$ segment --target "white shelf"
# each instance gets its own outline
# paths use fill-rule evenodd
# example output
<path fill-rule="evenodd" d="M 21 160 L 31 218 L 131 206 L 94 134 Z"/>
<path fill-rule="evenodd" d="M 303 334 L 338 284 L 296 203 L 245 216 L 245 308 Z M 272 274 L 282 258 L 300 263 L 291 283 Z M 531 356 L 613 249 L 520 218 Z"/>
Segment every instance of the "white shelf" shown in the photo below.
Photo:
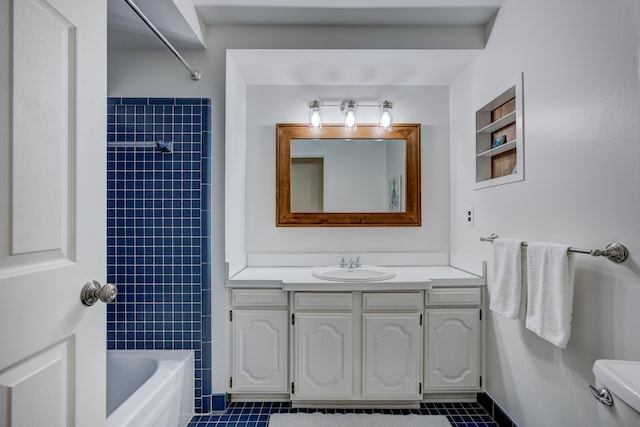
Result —
<path fill-rule="evenodd" d="M 488 156 L 490 157 L 502 153 L 511 149 L 516 148 L 516 140 L 514 139 L 495 148 L 485 151 L 481 153 L 477 154 L 477 157 L 484 157 Z"/>
<path fill-rule="evenodd" d="M 518 173 L 514 173 L 516 174 L 511 174 L 496 178 L 488 179 L 482 181 L 478 181 L 475 188 L 479 189 L 501 185 L 524 180 L 523 177 Z"/>
<path fill-rule="evenodd" d="M 514 111 L 478 130 L 477 131 L 478 134 L 490 133 L 502 128 L 516 121 L 516 112 Z"/>
<path fill-rule="evenodd" d="M 475 159 L 475 190 L 524 180 L 524 146 L 523 123 L 523 102 L 522 93 L 523 75 L 519 74 L 509 88 L 475 111 L 476 124 Z M 490 121 L 494 111 L 500 107 L 500 113 L 506 109 L 501 107 L 512 100 L 516 100 L 507 107 L 514 110 L 495 121 Z M 497 148 L 490 148 L 496 137 L 500 133 L 502 128 L 504 136 L 511 139 Z M 497 160 L 503 152 L 508 158 Z M 498 175 L 505 172 L 509 174 L 493 177 L 494 173 Z M 511 157 L 511 151 L 515 152 L 515 156 Z M 510 171 L 506 168 L 510 168 L 513 163 L 513 167 Z M 494 166 L 500 169 L 494 171 Z"/>

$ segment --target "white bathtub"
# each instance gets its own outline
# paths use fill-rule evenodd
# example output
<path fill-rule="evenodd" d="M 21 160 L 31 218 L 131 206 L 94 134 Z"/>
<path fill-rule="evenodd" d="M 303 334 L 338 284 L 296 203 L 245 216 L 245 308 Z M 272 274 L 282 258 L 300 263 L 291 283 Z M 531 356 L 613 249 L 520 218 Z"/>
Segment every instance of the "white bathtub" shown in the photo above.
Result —
<path fill-rule="evenodd" d="M 118 350 L 107 352 L 107 427 L 182 427 L 187 425 L 194 411 L 194 366 L 193 351 L 152 350 L 142 350 L 136 351 Z"/>

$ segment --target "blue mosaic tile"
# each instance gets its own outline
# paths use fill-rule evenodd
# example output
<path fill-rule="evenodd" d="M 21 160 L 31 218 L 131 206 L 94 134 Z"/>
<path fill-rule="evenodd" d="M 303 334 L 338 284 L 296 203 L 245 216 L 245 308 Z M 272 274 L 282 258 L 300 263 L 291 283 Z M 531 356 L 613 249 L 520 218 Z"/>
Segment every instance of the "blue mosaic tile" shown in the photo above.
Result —
<path fill-rule="evenodd" d="M 155 105 L 158 104 L 174 104 L 175 101 L 174 98 L 149 98 L 149 104 Z"/>
<path fill-rule="evenodd" d="M 207 265 L 205 270 L 210 278 L 209 250 L 202 256 L 202 241 L 210 242 L 209 228 L 203 229 L 202 215 L 208 218 L 210 197 L 200 191 L 202 177 L 210 175 L 201 173 L 202 152 L 205 148 L 200 133 L 211 130 L 198 124 L 211 121 L 202 118 L 204 100 L 197 98 L 108 98 L 107 137 L 107 279 L 118 286 L 117 304 L 109 304 L 107 310 L 107 349 L 194 349 L 196 366 L 196 413 L 211 411 L 211 333 L 210 329 L 211 301 L 203 301 L 203 263 Z M 171 153 L 158 152 L 155 141 L 169 142 Z M 207 325 L 204 330 L 207 340 L 203 342 L 203 315 Z"/>
<path fill-rule="evenodd" d="M 139 98 L 123 97 L 125 98 L 121 98 L 121 103 L 126 105 L 127 104 L 146 104 L 147 100 L 146 98 Z"/>
<path fill-rule="evenodd" d="M 213 394 L 212 398 L 213 410 L 214 411 L 223 412 L 221 411 L 226 411 L 227 407 L 227 395 L 225 394 Z"/>
<path fill-rule="evenodd" d="M 200 116 L 195 116 L 194 119 L 194 123 L 201 123 L 202 127 L 205 129 L 211 129 L 210 125 L 211 115 L 211 107 L 207 106 L 203 106 L 205 107 L 202 107 L 202 115 Z"/>

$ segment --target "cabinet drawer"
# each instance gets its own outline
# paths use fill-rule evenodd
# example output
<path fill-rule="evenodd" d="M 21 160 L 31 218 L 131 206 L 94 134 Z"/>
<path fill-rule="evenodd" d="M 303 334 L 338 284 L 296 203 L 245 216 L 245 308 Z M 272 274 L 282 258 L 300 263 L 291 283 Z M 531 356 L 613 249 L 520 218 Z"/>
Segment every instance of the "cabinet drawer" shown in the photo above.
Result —
<path fill-rule="evenodd" d="M 437 289 L 431 289 L 427 291 L 426 304 L 429 305 L 480 305 L 481 301 L 481 290 L 478 288 L 439 288 Z"/>
<path fill-rule="evenodd" d="M 277 289 L 234 289 L 232 292 L 232 297 L 231 304 L 235 307 L 286 307 L 288 304 L 287 292 Z"/>
<path fill-rule="evenodd" d="M 373 293 L 367 292 L 362 295 L 363 310 L 374 310 L 378 311 L 395 310 L 418 310 L 423 308 L 422 292 L 387 293 Z"/>
<path fill-rule="evenodd" d="M 294 295 L 294 309 L 299 310 L 310 309 L 333 310 L 352 310 L 352 294 L 344 292 L 340 293 L 320 292 L 316 293 L 306 292 L 296 292 Z"/>

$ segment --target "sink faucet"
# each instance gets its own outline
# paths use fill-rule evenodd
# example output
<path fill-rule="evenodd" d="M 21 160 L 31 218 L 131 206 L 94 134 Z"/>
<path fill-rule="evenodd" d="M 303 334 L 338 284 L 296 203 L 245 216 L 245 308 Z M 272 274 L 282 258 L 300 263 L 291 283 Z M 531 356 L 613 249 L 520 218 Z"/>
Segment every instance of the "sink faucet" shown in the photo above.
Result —
<path fill-rule="evenodd" d="M 361 256 L 359 255 L 354 258 L 354 257 L 349 258 L 348 262 L 344 255 L 336 255 L 340 257 L 340 261 L 339 266 L 341 268 L 346 268 L 350 269 L 357 268 L 361 267 L 361 262 L 360 260 Z"/>
<path fill-rule="evenodd" d="M 361 265 L 360 260 L 360 256 L 358 256 L 354 259 L 353 257 L 349 259 L 348 263 L 347 263 L 346 267 L 350 269 L 357 268 L 359 268 Z"/>

